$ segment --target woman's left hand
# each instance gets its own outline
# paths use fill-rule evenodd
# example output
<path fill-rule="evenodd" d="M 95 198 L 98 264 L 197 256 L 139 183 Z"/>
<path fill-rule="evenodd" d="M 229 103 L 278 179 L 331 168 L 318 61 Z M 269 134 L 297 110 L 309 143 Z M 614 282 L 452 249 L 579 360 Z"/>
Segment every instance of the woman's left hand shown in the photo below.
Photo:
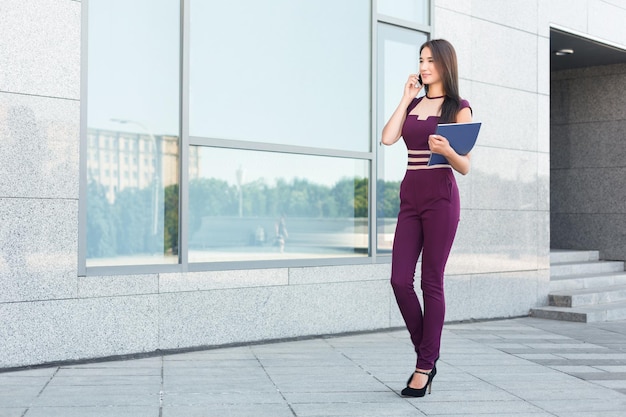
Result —
<path fill-rule="evenodd" d="M 443 136 L 434 134 L 429 136 L 428 142 L 431 152 L 439 154 L 445 157 L 451 154 L 449 153 L 454 151 L 450 145 L 448 140 Z"/>

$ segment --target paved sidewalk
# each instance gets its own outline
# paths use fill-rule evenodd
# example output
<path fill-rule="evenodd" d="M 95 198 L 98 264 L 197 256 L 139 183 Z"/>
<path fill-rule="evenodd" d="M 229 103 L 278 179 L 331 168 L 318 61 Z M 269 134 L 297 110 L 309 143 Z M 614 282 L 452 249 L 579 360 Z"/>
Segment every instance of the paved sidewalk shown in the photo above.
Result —
<path fill-rule="evenodd" d="M 403 330 L 228 348 L 143 359 L 35 369 L 0 374 L 0 417 L 188 417 L 399 416 L 469 416 L 528 417 L 561 416 L 565 417 L 626 416 L 626 322 L 584 324 L 522 318 L 508 320 L 445 325 L 441 356 L 431 395 L 416 399 L 398 396 L 410 374 L 414 361 L 407 333 Z"/>

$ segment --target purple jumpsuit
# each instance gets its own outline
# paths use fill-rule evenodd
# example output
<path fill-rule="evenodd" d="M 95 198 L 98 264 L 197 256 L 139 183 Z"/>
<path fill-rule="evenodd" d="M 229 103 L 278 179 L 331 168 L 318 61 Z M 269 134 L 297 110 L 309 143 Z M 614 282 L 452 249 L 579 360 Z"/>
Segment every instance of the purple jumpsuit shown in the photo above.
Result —
<path fill-rule="evenodd" d="M 427 166 L 429 154 L 428 136 L 435 133 L 440 118 L 434 115 L 420 121 L 419 116 L 408 114 L 423 98 L 413 100 L 407 109 L 407 114 L 402 130 L 402 135 L 408 150 L 408 167 L 400 188 L 400 207 L 393 245 L 392 260 L 391 283 L 399 308 L 408 330 L 418 358 L 416 368 L 428 370 L 433 368 L 435 360 L 439 357 L 440 341 L 445 315 L 444 280 L 444 269 L 455 237 L 460 215 L 460 199 L 455 179 L 450 164 Z M 421 268 L 421 287 L 423 295 L 423 313 L 414 288 L 414 275 L 420 252 L 422 261 Z M 461 100 L 461 108 L 470 107 L 467 101 Z"/>

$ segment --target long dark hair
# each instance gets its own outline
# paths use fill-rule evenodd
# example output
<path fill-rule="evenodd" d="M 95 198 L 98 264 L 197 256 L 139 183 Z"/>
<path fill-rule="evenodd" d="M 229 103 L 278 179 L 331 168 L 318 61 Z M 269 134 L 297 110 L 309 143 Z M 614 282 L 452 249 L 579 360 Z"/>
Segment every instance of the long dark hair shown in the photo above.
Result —
<path fill-rule="evenodd" d="M 442 80 L 445 97 L 441 107 L 440 123 L 454 123 L 456 120 L 456 116 L 460 108 L 461 100 L 459 93 L 458 82 L 458 70 L 456 53 L 454 48 L 451 43 L 443 39 L 436 39 L 425 42 L 420 48 L 420 56 L 423 49 L 427 47 L 430 49 L 436 67 L 440 75 Z M 428 94 L 429 85 L 425 85 L 425 90 Z"/>

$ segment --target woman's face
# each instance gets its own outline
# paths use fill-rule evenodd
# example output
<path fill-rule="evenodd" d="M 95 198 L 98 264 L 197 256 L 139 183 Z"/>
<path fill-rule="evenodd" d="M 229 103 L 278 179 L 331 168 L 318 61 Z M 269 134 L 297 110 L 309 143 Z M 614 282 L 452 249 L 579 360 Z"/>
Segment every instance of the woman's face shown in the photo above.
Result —
<path fill-rule="evenodd" d="M 423 84 L 431 85 L 441 81 L 441 77 L 433 59 L 431 51 L 429 47 L 424 47 L 421 52 L 420 57 L 420 74 L 422 78 Z"/>

